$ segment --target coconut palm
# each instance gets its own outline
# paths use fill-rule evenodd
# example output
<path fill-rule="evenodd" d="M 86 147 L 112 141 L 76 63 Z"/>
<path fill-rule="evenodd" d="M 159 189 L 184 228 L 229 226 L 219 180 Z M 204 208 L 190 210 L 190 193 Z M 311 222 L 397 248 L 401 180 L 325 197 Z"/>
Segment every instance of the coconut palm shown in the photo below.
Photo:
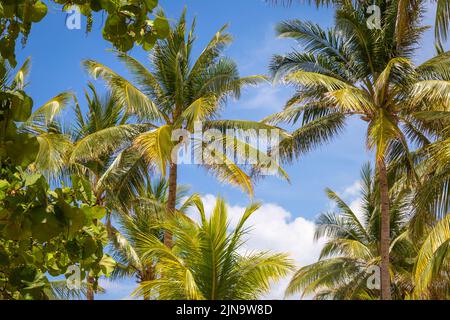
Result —
<path fill-rule="evenodd" d="M 167 38 L 157 42 L 150 55 L 150 67 L 148 68 L 133 58 L 123 53 L 117 53 L 118 58 L 126 64 L 135 81 L 130 82 L 107 67 L 98 62 L 90 60 L 85 61 L 84 65 L 94 78 L 103 78 L 125 110 L 125 114 L 134 117 L 140 122 L 149 125 L 152 129 L 138 136 L 133 144 L 149 162 L 153 164 L 165 175 L 168 167 L 169 196 L 167 203 L 168 212 L 174 211 L 175 205 L 178 168 L 177 153 L 182 146 L 187 144 L 192 140 L 177 132 L 193 133 L 196 122 L 202 122 L 203 128 L 220 130 L 223 134 L 228 129 L 246 129 L 250 128 L 273 129 L 273 127 L 256 122 L 215 120 L 228 99 L 232 97 L 239 98 L 242 88 L 248 85 L 254 85 L 264 80 L 262 76 L 239 77 L 236 64 L 229 59 L 222 56 L 223 49 L 231 42 L 231 36 L 225 32 L 226 26 L 219 30 L 194 62 L 192 52 L 195 39 L 194 32 L 195 20 L 190 30 L 186 28 L 185 11 L 176 25 L 172 27 Z M 213 152 L 202 152 L 206 144 L 205 139 L 193 139 L 196 159 L 193 163 L 200 163 L 222 181 L 239 186 L 248 193 L 252 194 L 252 184 L 249 175 L 242 168 L 235 164 L 234 158 L 217 149 Z M 255 149 L 251 145 L 233 137 L 230 151 Z M 256 152 L 257 160 L 265 165 L 272 162 L 269 156 L 261 152 Z M 222 144 L 227 136 L 223 135 L 216 141 Z M 277 166 L 279 174 L 286 177 L 285 172 Z M 167 233 L 166 241 L 169 246 L 172 238 Z M 96 140 L 89 147 L 95 149 Z"/>
<path fill-rule="evenodd" d="M 164 222 L 167 217 L 165 204 L 168 196 L 168 185 L 165 179 L 159 178 L 148 184 L 145 189 L 137 191 L 133 200 L 128 202 L 128 208 L 123 208 L 122 204 L 119 205 L 115 215 L 114 223 L 115 227 L 110 224 L 110 230 L 111 247 L 113 251 L 113 256 L 117 265 L 111 276 L 111 280 L 115 280 L 127 277 L 135 277 L 138 283 L 155 280 L 157 275 L 155 269 L 155 261 L 144 260 L 136 246 L 140 234 L 144 234 L 151 235 L 161 240 L 163 235 L 162 230 L 154 227 Z M 179 187 L 177 191 L 177 211 L 183 214 L 191 204 L 191 198 L 187 196 L 187 189 L 183 187 Z M 144 294 L 144 299 L 148 299 L 151 297 Z M 146 181 L 150 181 L 149 177 Z"/>
<path fill-rule="evenodd" d="M 119 203 L 126 204 L 133 196 L 135 191 L 142 188 L 146 184 L 145 174 L 150 166 L 144 160 L 132 145 L 133 138 L 148 128 L 146 125 L 127 123 L 128 115 L 123 112 L 123 107 L 115 97 L 107 93 L 103 98 L 99 96 L 94 86 L 89 83 L 88 90 L 85 94 L 88 110 L 88 114 L 84 116 L 77 101 L 75 108 L 76 120 L 71 132 L 73 146 L 69 152 L 68 164 L 72 171 L 89 177 L 98 200 L 103 205 L 109 206 L 111 201 L 110 211 Z"/>
<path fill-rule="evenodd" d="M 408 27 L 411 21 L 415 19 L 414 14 L 420 6 L 426 7 L 426 2 L 411 0 L 395 0 L 396 12 L 396 41 L 402 41 L 406 36 Z M 434 30 L 436 47 L 438 51 L 443 51 L 442 45 L 442 41 L 446 41 L 448 39 L 448 35 L 450 18 L 450 0 L 435 0 L 431 2 L 436 3 L 435 21 Z M 348 4 L 348 1 L 336 0 L 317 0 L 313 2 L 318 6 L 327 6 L 332 4 L 339 8 L 341 6 Z M 365 3 L 366 9 L 371 5 L 377 5 L 383 7 L 387 1 L 368 1 Z M 270 0 L 270 2 L 275 3 L 292 4 L 293 0 Z M 299 2 L 304 2 L 303 0 Z"/>
<path fill-rule="evenodd" d="M 163 300 L 182 299 L 194 300 L 257 299 L 270 290 L 270 281 L 276 281 L 285 276 L 292 268 L 292 264 L 285 254 L 273 254 L 268 252 L 248 253 L 242 253 L 243 237 L 246 233 L 245 224 L 248 218 L 260 207 L 256 204 L 249 205 L 233 230 L 229 232 L 230 223 L 225 202 L 219 198 L 208 218 L 203 204 L 199 196 L 194 196 L 193 200 L 200 216 L 199 223 L 195 222 L 183 215 L 176 215 L 169 221 L 162 225 L 174 235 L 174 245 L 171 249 L 163 244 L 158 237 L 150 233 L 139 233 L 137 240 L 137 249 L 144 261 L 151 263 L 156 260 L 155 269 L 161 276 L 156 279 L 142 282 L 134 294 L 139 296 L 150 297 Z"/>
<path fill-rule="evenodd" d="M 380 275 L 377 272 L 381 254 L 380 245 L 380 224 L 381 207 L 378 183 L 369 165 L 365 165 L 361 172 L 361 190 L 360 205 L 357 210 L 347 204 L 332 190 L 326 189 L 327 196 L 335 205 L 335 211 L 324 213 L 318 216 L 315 239 L 325 238 L 326 242 L 320 254 L 319 261 L 301 268 L 294 275 L 285 293 L 289 295 L 299 292 L 304 296 L 312 296 L 316 299 L 379 299 L 379 288 L 375 285 L 378 279 L 369 277 Z M 411 294 L 413 286 L 412 272 L 414 260 L 417 252 L 413 244 L 407 236 L 408 224 L 411 213 L 410 206 L 411 194 L 400 188 L 390 188 L 391 213 L 390 218 L 392 240 L 390 244 L 391 262 L 391 271 L 393 275 L 393 298 L 398 299 L 403 299 Z"/>
<path fill-rule="evenodd" d="M 427 124 L 413 115 L 418 111 L 441 108 L 448 94 L 448 81 L 449 55 L 444 53 L 418 66 L 410 62 L 424 27 L 420 26 L 421 8 L 419 4 L 401 43 L 395 41 L 397 8 L 395 0 L 384 7 L 381 29 L 371 29 L 366 25 L 365 3 L 348 3 L 336 11 L 336 27 L 326 30 L 312 23 L 295 20 L 282 23 L 277 28 L 279 36 L 295 39 L 305 47 L 305 52 L 294 51 L 284 56 L 275 56 L 272 67 L 275 79 L 281 78 L 296 87 L 297 93 L 286 105 L 285 110 L 270 117 L 266 121 L 272 123 L 284 122 L 291 123 L 301 122 L 301 127 L 280 144 L 281 152 L 286 159 L 290 160 L 331 139 L 342 132 L 349 117 L 357 116 L 367 124 L 366 143 L 369 150 L 375 149 L 375 160 L 381 203 L 381 275 L 382 299 L 391 298 L 389 270 L 389 246 L 391 235 L 389 224 L 390 205 L 388 193 L 387 162 L 395 159 L 404 161 L 409 170 L 410 181 L 417 181 L 417 175 L 414 170 L 414 162 L 409 151 L 409 143 L 423 147 L 430 143 Z"/>

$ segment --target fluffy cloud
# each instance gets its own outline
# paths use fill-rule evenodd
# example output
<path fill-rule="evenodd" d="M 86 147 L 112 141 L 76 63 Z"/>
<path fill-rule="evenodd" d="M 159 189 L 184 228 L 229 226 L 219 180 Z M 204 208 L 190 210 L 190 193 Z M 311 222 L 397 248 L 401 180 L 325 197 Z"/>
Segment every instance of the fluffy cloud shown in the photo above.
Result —
<path fill-rule="evenodd" d="M 284 105 L 291 95 L 289 90 L 283 89 L 276 85 L 270 84 L 264 84 L 255 88 L 249 89 L 247 93 L 244 98 L 239 101 L 239 106 L 246 109 L 251 110 L 263 110 L 272 112 L 280 111 Z"/>
<path fill-rule="evenodd" d="M 244 249 L 251 251 L 261 251 L 270 250 L 274 252 L 282 252 L 287 253 L 295 260 L 297 267 L 300 267 L 315 262 L 325 241 L 321 240 L 315 242 L 313 238 L 315 226 L 313 222 L 301 217 L 293 217 L 292 214 L 280 206 L 276 204 L 267 203 L 262 205 L 260 209 L 248 220 L 248 224 L 251 228 Z M 281 281 L 273 285 L 271 291 L 264 299 L 283 299 L 285 290 L 290 279 L 290 275 Z M 236 225 L 243 213 L 245 209 L 244 207 L 230 205 L 228 211 L 232 226 Z M 211 212 L 216 201 L 216 197 L 212 195 L 207 195 L 203 197 L 206 212 Z M 193 218 L 198 218 L 194 213 L 190 213 Z"/>
<path fill-rule="evenodd" d="M 289 254 L 291 258 L 295 261 L 297 268 L 310 264 L 317 261 L 320 251 L 324 244 L 325 238 L 314 242 L 314 235 L 315 225 L 313 221 L 300 217 L 295 217 L 281 206 L 273 203 L 263 203 L 260 209 L 252 215 L 248 221 L 247 226 L 251 227 L 243 250 L 250 251 L 263 251 L 270 250 L 274 252 L 283 252 Z M 112 282 L 102 279 L 100 285 L 107 290 L 107 294 L 98 296 L 98 298 L 115 299 L 130 299 L 131 292 L 136 288 L 136 283 L 132 280 L 128 279 L 116 282 Z M 361 181 L 355 181 L 353 184 L 338 193 L 349 205 L 357 215 L 361 214 L 361 204 L 359 197 L 361 186 Z M 263 299 L 284 299 L 284 292 L 292 275 L 288 275 L 285 279 L 273 284 L 270 293 L 266 295 Z M 235 226 L 243 214 L 245 207 L 232 204 L 228 206 L 228 212 L 231 223 L 231 228 Z M 202 197 L 207 215 L 213 210 L 217 198 L 214 195 L 208 194 Z M 189 214 L 192 218 L 198 221 L 199 217 L 195 210 L 191 210 Z M 297 300 L 298 296 L 288 297 Z M 329 209 L 334 209 L 330 203 Z"/>

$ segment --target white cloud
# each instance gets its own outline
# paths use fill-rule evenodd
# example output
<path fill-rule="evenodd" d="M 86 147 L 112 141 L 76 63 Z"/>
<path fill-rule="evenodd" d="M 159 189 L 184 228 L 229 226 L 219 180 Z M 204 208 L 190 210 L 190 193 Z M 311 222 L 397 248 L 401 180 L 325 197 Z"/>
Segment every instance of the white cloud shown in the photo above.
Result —
<path fill-rule="evenodd" d="M 261 251 L 270 250 L 274 252 L 283 252 L 289 254 L 295 261 L 297 268 L 317 261 L 321 249 L 324 243 L 324 239 L 317 242 L 313 240 L 315 226 L 313 222 L 301 217 L 294 218 L 291 213 L 280 206 L 276 204 L 267 203 L 262 205 L 260 209 L 252 215 L 248 221 L 248 225 L 251 229 L 244 249 L 251 251 Z M 280 282 L 273 285 L 270 293 L 263 298 L 267 299 L 283 299 L 285 290 L 290 279 L 290 275 Z M 228 212 L 232 227 L 236 225 L 246 208 L 240 206 L 229 206 Z M 203 197 L 206 212 L 210 213 L 215 205 L 216 197 L 212 195 L 207 195 Z M 191 214 L 193 218 L 197 218 L 196 214 Z"/>
<path fill-rule="evenodd" d="M 343 195 L 346 197 L 354 197 L 359 195 L 361 191 L 362 186 L 360 180 L 357 180 L 350 186 L 344 189 Z"/>
<path fill-rule="evenodd" d="M 128 279 L 113 281 L 103 278 L 99 278 L 99 286 L 105 290 L 105 294 L 101 294 L 97 295 L 96 299 L 102 300 L 103 299 L 108 299 L 108 300 L 112 299 L 117 300 L 132 300 L 135 298 L 131 297 L 131 293 L 136 289 L 137 285 L 135 281 Z"/>
<path fill-rule="evenodd" d="M 241 53 L 236 59 L 238 60 L 241 70 L 245 72 L 267 72 L 267 69 L 274 54 L 283 54 L 291 50 L 292 46 L 296 42 L 290 39 L 282 38 L 277 37 L 275 31 L 276 27 L 275 24 L 270 24 L 264 32 L 263 39 L 258 40 L 258 44 Z M 247 43 L 249 42 L 245 39 L 242 39 Z M 247 44 L 245 47 L 248 48 Z"/>
<path fill-rule="evenodd" d="M 239 63 L 241 74 L 267 74 L 270 62 L 274 54 L 284 53 L 290 51 L 294 41 L 284 38 L 277 38 L 274 24 L 270 24 L 264 32 L 262 39 L 254 46 L 240 53 L 236 58 Z M 273 85 L 270 83 L 266 83 L 253 88 L 248 88 L 238 103 L 240 107 L 250 110 L 262 110 L 272 112 L 281 111 L 286 102 L 291 96 L 291 88 L 279 85 Z M 247 44 L 241 44 L 245 46 Z"/>
<path fill-rule="evenodd" d="M 270 84 L 263 84 L 251 89 L 245 97 L 239 101 L 239 106 L 245 109 L 252 110 L 260 109 L 273 112 L 280 111 L 290 96 L 289 90 L 286 90 L 286 88 L 282 89 L 278 86 Z"/>

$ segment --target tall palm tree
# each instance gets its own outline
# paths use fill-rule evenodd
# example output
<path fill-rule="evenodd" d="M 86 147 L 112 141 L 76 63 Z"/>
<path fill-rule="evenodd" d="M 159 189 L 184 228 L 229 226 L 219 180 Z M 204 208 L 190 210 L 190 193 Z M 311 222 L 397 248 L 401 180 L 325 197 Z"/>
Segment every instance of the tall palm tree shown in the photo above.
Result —
<path fill-rule="evenodd" d="M 90 182 L 98 203 L 103 206 L 107 205 L 107 199 L 109 203 L 110 197 L 106 197 L 108 191 L 105 187 L 104 180 L 111 175 L 111 165 L 116 158 L 115 149 L 110 153 L 104 153 L 95 158 L 85 158 L 79 156 L 87 140 L 95 140 L 100 131 L 102 133 L 113 130 L 112 137 L 119 138 L 122 132 L 122 127 L 118 127 L 122 122 L 123 117 L 122 110 L 116 99 L 108 95 L 102 99 L 98 95 L 93 85 L 89 83 L 90 94 L 86 90 L 85 95 L 89 111 L 85 118 L 77 101 L 75 106 L 76 118 L 75 126 L 72 129 L 72 137 L 73 145 L 69 152 L 69 157 L 68 166 L 78 174 L 86 176 Z M 87 280 L 90 285 L 87 291 L 87 300 L 94 300 L 95 296 L 95 279 L 89 276 Z M 109 234 L 111 234 L 111 224 L 107 223 Z M 127 144 L 125 139 L 121 144 Z M 97 141 L 100 145 L 103 141 Z M 110 209 L 107 216 L 110 217 Z"/>
<path fill-rule="evenodd" d="M 326 190 L 328 198 L 335 203 L 335 211 L 324 213 L 318 217 L 315 238 L 326 237 L 326 242 L 320 254 L 319 261 L 301 268 L 293 277 L 286 291 L 289 295 L 301 291 L 303 296 L 312 294 L 315 299 L 377 299 L 379 295 L 379 289 L 369 277 L 376 274 L 381 255 L 380 244 L 380 223 L 381 207 L 379 190 L 379 185 L 369 165 L 365 165 L 361 172 L 361 185 L 360 212 L 355 211 L 334 192 L 328 189 Z M 411 193 L 405 192 L 404 188 L 390 188 L 391 213 L 390 218 L 391 232 L 393 240 L 390 244 L 391 263 L 391 271 L 394 275 L 393 280 L 393 295 L 395 299 L 403 299 L 411 294 L 413 288 L 412 281 L 412 273 L 413 265 L 417 252 L 414 245 L 407 237 L 408 224 L 411 213 L 410 209 Z"/>
<path fill-rule="evenodd" d="M 84 65 L 94 78 L 103 78 L 125 110 L 125 114 L 137 118 L 140 122 L 148 124 L 152 129 L 138 136 L 133 144 L 144 156 L 149 163 L 153 163 L 164 175 L 168 166 L 169 197 L 167 203 L 168 212 L 174 212 L 178 171 L 177 159 L 175 154 L 182 144 L 191 142 L 180 137 L 179 141 L 172 141 L 172 134 L 178 129 L 194 132 L 195 123 L 200 120 L 204 128 L 221 130 L 224 134 L 227 129 L 274 129 L 274 127 L 255 122 L 215 120 L 229 97 L 239 98 L 242 88 L 248 85 L 254 85 L 264 80 L 262 76 L 239 77 L 236 64 L 222 55 L 223 50 L 232 40 L 230 35 L 225 32 L 226 26 L 219 30 L 194 62 L 192 52 L 195 39 L 194 33 L 195 21 L 189 31 L 187 30 L 185 12 L 184 11 L 177 24 L 172 27 L 167 38 L 157 42 L 150 55 L 150 65 L 148 69 L 138 61 L 123 53 L 117 53 L 118 58 L 126 64 L 135 81 L 135 85 L 97 61 L 85 60 Z M 200 152 L 200 158 L 196 160 L 222 181 L 239 186 L 248 193 L 252 194 L 252 184 L 249 175 L 235 163 L 234 159 L 221 152 L 217 151 L 208 154 Z M 235 151 L 255 149 L 249 143 L 233 138 Z M 270 164 L 270 158 L 265 153 L 256 152 L 258 163 Z M 197 138 L 194 142 L 194 149 L 202 151 L 207 141 Z M 285 171 L 278 167 L 278 173 L 286 177 Z M 167 233 L 166 242 L 170 247 L 171 237 Z M 94 140 L 91 147 L 94 148 Z"/>
<path fill-rule="evenodd" d="M 157 237 L 150 233 L 140 233 L 137 240 L 137 249 L 145 261 L 156 262 L 155 268 L 160 277 L 156 279 L 142 282 L 134 294 L 163 300 L 182 299 L 194 300 L 257 299 L 263 294 L 268 292 L 270 288 L 270 281 L 276 281 L 285 276 L 292 268 L 292 264 L 285 254 L 273 254 L 265 252 L 242 254 L 241 249 L 244 242 L 243 237 L 246 233 L 245 224 L 247 220 L 258 208 L 257 204 L 249 205 L 233 231 L 229 232 L 230 223 L 228 219 L 226 204 L 222 199 L 218 199 L 208 219 L 201 199 L 197 196 L 193 200 L 200 216 L 200 223 L 195 222 L 183 215 L 175 215 L 172 220 L 165 223 L 163 227 L 169 229 L 174 236 L 174 246 L 170 248 L 164 245 Z"/>
<path fill-rule="evenodd" d="M 412 180 L 416 177 L 413 160 L 410 155 L 408 140 L 422 147 L 430 142 L 426 133 L 427 124 L 414 116 L 415 111 L 440 108 L 447 96 L 449 59 L 448 53 L 444 53 L 418 66 L 414 65 L 411 61 L 423 29 L 420 23 L 422 5 L 417 7 L 402 42 L 396 42 L 396 30 L 397 2 L 393 1 L 383 7 L 381 29 L 369 29 L 366 23 L 365 9 L 367 2 L 347 3 L 336 12 L 335 27 L 325 31 L 316 24 L 297 20 L 281 23 L 277 29 L 279 36 L 295 39 L 305 47 L 305 52 L 294 51 L 285 56 L 275 56 L 272 67 L 275 79 L 282 78 L 296 87 L 297 93 L 286 105 L 285 110 L 266 119 L 270 123 L 286 122 L 291 123 L 301 122 L 301 127 L 280 144 L 282 154 L 289 160 L 331 139 L 343 130 L 347 118 L 357 116 L 367 124 L 366 147 L 376 150 L 376 172 L 380 184 L 381 214 L 381 269 L 382 299 L 391 299 L 389 268 L 389 244 L 392 237 L 390 230 L 388 184 L 386 162 L 393 159 L 401 159 L 406 162 Z"/>

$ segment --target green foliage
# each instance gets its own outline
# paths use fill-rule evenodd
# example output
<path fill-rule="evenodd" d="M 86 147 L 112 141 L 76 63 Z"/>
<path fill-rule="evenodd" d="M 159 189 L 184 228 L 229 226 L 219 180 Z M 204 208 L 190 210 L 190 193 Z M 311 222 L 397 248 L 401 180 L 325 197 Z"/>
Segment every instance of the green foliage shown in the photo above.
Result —
<path fill-rule="evenodd" d="M 19 130 L 20 122 L 28 121 L 31 115 L 32 101 L 23 90 L 28 63 L 27 61 L 14 78 L 10 80 L 8 67 L 1 63 L 0 120 L 0 287 L 0 298 L 9 299 L 47 299 L 55 296 L 49 277 L 70 276 L 67 272 L 68 267 L 77 265 L 83 278 L 88 274 L 95 279 L 103 275 L 108 275 L 114 267 L 114 260 L 103 253 L 103 247 L 107 241 L 107 234 L 104 226 L 99 220 L 105 216 L 107 210 L 97 205 L 97 200 L 88 182 L 81 177 L 74 176 L 71 180 L 71 187 L 61 187 L 51 190 L 45 177 L 39 173 L 32 173 L 28 168 L 30 164 L 35 162 L 40 151 L 40 145 L 36 136 L 31 133 Z M 38 109 L 37 114 L 45 114 L 49 106 Z M 63 99 L 54 99 L 50 105 L 58 105 Z"/>
<path fill-rule="evenodd" d="M 150 182 L 149 176 L 146 188 L 140 190 L 134 194 L 132 199 L 127 202 L 127 208 L 122 208 L 124 204 L 120 204 L 114 211 L 115 215 L 116 228 L 108 223 L 110 243 L 113 250 L 113 257 L 117 262 L 116 268 L 110 277 L 114 280 L 126 277 L 134 277 L 137 283 L 156 279 L 155 266 L 156 260 L 152 261 L 148 259 L 144 260 L 145 256 L 137 248 L 138 239 L 142 233 L 160 239 L 164 231 L 158 226 L 169 217 L 166 208 L 166 204 L 168 196 L 168 182 L 164 179 L 155 179 Z M 185 210 L 191 206 L 194 196 L 187 197 L 187 188 L 182 186 L 177 188 L 177 210 L 181 214 L 185 214 Z M 149 295 L 144 295 L 144 299 L 148 299 Z"/>
<path fill-rule="evenodd" d="M 145 161 L 165 174 L 170 163 L 172 154 L 185 144 L 192 142 L 194 149 L 199 150 L 205 146 L 206 142 L 200 139 L 178 143 L 170 142 L 173 131 L 183 129 L 193 133 L 195 121 L 202 121 L 206 128 L 220 130 L 225 136 L 227 128 L 252 129 L 279 129 L 253 121 L 216 120 L 220 114 L 228 98 L 239 98 L 243 88 L 266 81 L 264 76 L 240 77 L 236 63 L 224 56 L 223 51 L 232 40 L 231 35 L 226 32 L 226 25 L 219 30 L 197 57 L 193 56 L 195 40 L 195 20 L 189 29 L 185 11 L 177 22 L 171 27 L 166 38 L 157 42 L 151 53 L 149 66 L 144 65 L 130 56 L 116 51 L 117 56 L 127 67 L 134 79 L 130 81 L 99 62 L 92 60 L 84 60 L 84 66 L 95 79 L 102 78 L 127 115 L 135 117 L 139 122 L 150 123 L 150 130 L 137 136 L 134 140 L 134 147 L 142 156 Z M 203 163 L 205 168 L 221 181 L 240 187 L 246 192 L 252 194 L 253 186 L 246 166 L 237 166 L 235 159 L 242 156 L 238 151 L 249 150 L 254 147 L 240 139 L 236 139 L 234 146 L 236 150 L 236 157 L 229 157 L 219 152 L 201 156 L 195 161 Z M 121 141 L 126 139 L 120 137 L 121 126 L 118 126 L 110 130 L 97 132 L 96 141 Z M 270 157 L 262 151 L 258 151 L 250 162 L 257 163 L 252 169 L 260 169 L 260 164 Z M 93 153 L 106 150 L 101 145 L 95 144 L 95 148 L 85 149 L 77 153 L 94 158 L 99 157 Z M 280 177 L 288 178 L 283 169 L 274 162 Z M 196 156 L 204 153 L 195 152 Z M 84 146 L 92 145 L 92 141 Z"/>
<path fill-rule="evenodd" d="M 54 0 L 50 2 L 62 5 L 62 9 L 66 9 L 72 6 L 77 6 L 82 14 L 87 17 L 87 31 L 90 31 L 94 12 L 104 11 L 107 15 L 103 29 L 103 38 L 110 42 L 119 50 L 126 51 L 132 49 L 135 43 L 147 50 L 151 48 L 157 39 L 164 38 L 168 33 L 168 23 L 162 12 L 156 13 L 154 20 L 150 18 L 158 4 L 157 0 L 136 1 L 132 0 L 123 1 L 109 0 Z M 15 48 L 17 39 L 22 35 L 22 44 L 25 44 L 30 33 L 33 23 L 38 23 L 46 16 L 48 9 L 44 2 L 37 0 L 0 0 L 0 24 L 1 28 L 0 41 L 0 53 L 3 58 L 8 60 L 13 67 L 16 63 Z"/>
<path fill-rule="evenodd" d="M 16 123 L 25 121 L 30 117 L 33 104 L 32 100 L 22 89 L 21 81 L 18 81 L 23 70 L 27 68 L 25 63 L 16 76 L 12 81 L 10 77 L 11 70 L 2 59 L 0 66 L 0 162 L 19 166 L 25 168 L 34 161 L 39 150 L 38 140 L 30 134 L 18 131 Z M 27 149 L 27 153 L 22 151 Z"/>
<path fill-rule="evenodd" d="M 3 298 L 14 299 L 46 299 L 50 297 L 51 287 L 48 277 L 71 276 L 67 272 L 68 267 L 76 265 L 80 268 L 82 279 L 88 274 L 98 279 L 101 275 L 109 275 L 114 266 L 114 260 L 103 253 L 103 248 L 107 241 L 106 229 L 99 221 L 106 213 L 105 209 L 95 205 L 95 199 L 89 194 L 90 201 L 86 202 L 86 191 L 81 184 L 77 184 L 78 178 L 74 178 L 72 188 L 58 188 L 51 191 L 45 179 L 41 174 L 30 174 L 19 169 L 15 169 L 9 166 L 3 166 L 0 172 L 0 276 L 0 294 Z"/>

